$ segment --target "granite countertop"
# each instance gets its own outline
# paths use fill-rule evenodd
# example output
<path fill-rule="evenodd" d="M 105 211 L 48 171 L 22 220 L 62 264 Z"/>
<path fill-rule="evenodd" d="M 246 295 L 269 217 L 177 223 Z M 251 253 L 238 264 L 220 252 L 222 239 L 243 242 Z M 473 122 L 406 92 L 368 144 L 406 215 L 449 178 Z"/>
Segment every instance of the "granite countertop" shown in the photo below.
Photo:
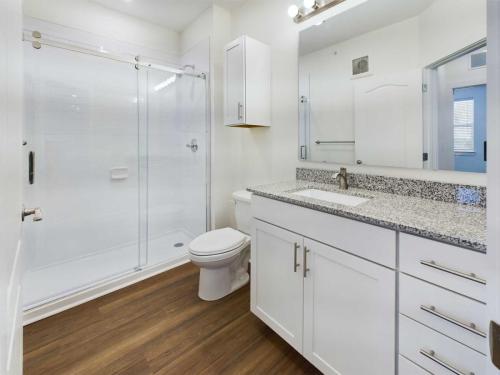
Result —
<path fill-rule="evenodd" d="M 257 195 L 316 210 L 331 214 L 356 220 L 455 245 L 486 253 L 486 208 L 460 204 L 367 190 L 350 187 L 347 191 L 338 189 L 335 185 L 299 180 L 294 181 L 278 183 L 247 188 L 247 190 Z M 291 194 L 295 191 L 312 188 L 368 198 L 369 201 L 354 207 L 337 204 Z"/>

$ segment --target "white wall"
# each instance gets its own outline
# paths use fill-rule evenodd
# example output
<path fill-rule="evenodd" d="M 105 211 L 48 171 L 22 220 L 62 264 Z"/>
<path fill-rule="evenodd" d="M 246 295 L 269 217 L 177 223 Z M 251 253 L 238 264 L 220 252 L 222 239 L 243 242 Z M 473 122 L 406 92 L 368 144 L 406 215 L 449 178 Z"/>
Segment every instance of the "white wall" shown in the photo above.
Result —
<path fill-rule="evenodd" d="M 30 17 L 104 36 L 109 39 L 125 42 L 138 47 L 156 50 L 173 58 L 178 55 L 180 42 L 178 33 L 160 26 L 107 8 L 98 4 L 85 0 L 24 0 L 23 7 L 24 15 Z"/>
<path fill-rule="evenodd" d="M 242 174 L 239 184 L 241 188 L 249 185 L 270 183 L 276 181 L 293 179 L 295 175 L 295 167 L 297 163 L 298 127 L 298 55 L 298 28 L 288 16 L 287 11 L 290 1 L 286 0 L 267 1 L 263 0 L 253 0 L 247 2 L 232 13 L 232 38 L 245 34 L 271 46 L 272 74 L 272 127 L 259 129 L 260 128 L 249 129 L 239 128 L 233 130 L 240 134 L 242 159 L 240 167 Z"/>
<path fill-rule="evenodd" d="M 0 355 L 0 373 L 8 375 L 18 375 L 22 373 L 22 330 L 21 295 L 22 291 L 21 280 L 23 269 L 23 257 L 21 241 L 21 225 L 20 216 L 22 208 L 21 183 L 22 103 L 22 45 L 20 38 L 22 27 L 21 0 L 0 0 L 0 48 L 2 52 L 0 56 L 0 179 L 1 183 L 0 206 Z"/>
<path fill-rule="evenodd" d="M 296 166 L 335 169 L 340 165 L 297 161 L 298 129 L 298 61 L 297 54 L 299 30 L 331 14 L 327 13 L 301 25 L 296 25 L 288 16 L 286 11 L 290 0 L 251 0 L 232 12 L 232 37 L 244 34 L 248 35 L 270 45 L 272 50 L 272 72 L 273 76 L 272 117 L 273 126 L 269 129 L 240 130 L 243 136 L 242 143 L 243 160 L 241 168 L 246 172 L 241 181 L 242 186 L 294 179 Z M 366 173 L 381 174 L 400 177 L 408 177 L 462 183 L 486 185 L 486 175 L 468 173 L 395 168 L 386 168 L 359 166 L 350 166 L 349 170 Z M 347 0 L 343 5 L 347 6 L 355 0 Z"/>
<path fill-rule="evenodd" d="M 500 98 L 500 2 L 495 0 L 488 0 L 488 40 L 490 44 L 488 48 L 488 56 L 487 121 L 487 127 L 489 147 L 488 164 L 489 168 L 488 177 L 487 236 L 487 266 L 488 284 L 486 289 L 488 294 L 487 305 L 487 321 L 500 322 L 500 256 L 499 252 L 500 246 L 500 144 L 500 108 L 499 104 Z M 498 370 L 494 367 L 489 357 L 487 375 L 498 375 Z"/>
<path fill-rule="evenodd" d="M 212 228 L 217 228 L 234 225 L 234 206 L 231 196 L 232 192 L 243 187 L 240 176 L 246 172 L 241 169 L 241 134 L 239 130 L 223 126 L 223 87 L 222 83 L 223 73 L 223 47 L 231 41 L 230 27 L 231 23 L 231 15 L 224 9 L 215 5 L 205 12 L 181 34 L 181 51 L 187 51 L 198 45 L 209 37 L 210 43 L 210 86 L 211 108 L 211 216 Z"/>
<path fill-rule="evenodd" d="M 419 18 L 421 38 L 421 66 L 426 66 L 461 49 L 486 37 L 487 14 L 486 7 L 486 0 L 439 0 L 424 11 Z"/>
<path fill-rule="evenodd" d="M 211 7 L 197 17 L 198 18 L 194 21 L 180 33 L 180 52 L 185 53 L 204 40 L 209 39 L 212 33 L 213 21 L 214 13 L 214 9 Z"/>

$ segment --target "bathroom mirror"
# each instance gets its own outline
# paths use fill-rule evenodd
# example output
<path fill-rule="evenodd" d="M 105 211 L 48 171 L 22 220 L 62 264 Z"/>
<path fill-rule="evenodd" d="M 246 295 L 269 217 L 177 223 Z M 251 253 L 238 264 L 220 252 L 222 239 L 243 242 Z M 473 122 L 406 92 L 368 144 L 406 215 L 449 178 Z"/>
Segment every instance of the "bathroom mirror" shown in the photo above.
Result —
<path fill-rule="evenodd" d="M 365 0 L 323 22 L 300 31 L 299 48 L 299 159 L 317 162 L 464 171 L 469 172 L 485 172 L 487 155 L 486 122 L 486 0 Z"/>

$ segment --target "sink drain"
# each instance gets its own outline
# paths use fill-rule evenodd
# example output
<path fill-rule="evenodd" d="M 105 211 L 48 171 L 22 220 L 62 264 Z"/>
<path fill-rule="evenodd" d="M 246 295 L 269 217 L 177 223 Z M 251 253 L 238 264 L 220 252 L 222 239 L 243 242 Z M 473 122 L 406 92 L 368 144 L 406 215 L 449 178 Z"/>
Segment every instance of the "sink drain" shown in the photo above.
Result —
<path fill-rule="evenodd" d="M 176 247 L 176 248 L 184 246 L 184 243 L 180 242 L 176 243 L 175 242 L 174 247 Z"/>

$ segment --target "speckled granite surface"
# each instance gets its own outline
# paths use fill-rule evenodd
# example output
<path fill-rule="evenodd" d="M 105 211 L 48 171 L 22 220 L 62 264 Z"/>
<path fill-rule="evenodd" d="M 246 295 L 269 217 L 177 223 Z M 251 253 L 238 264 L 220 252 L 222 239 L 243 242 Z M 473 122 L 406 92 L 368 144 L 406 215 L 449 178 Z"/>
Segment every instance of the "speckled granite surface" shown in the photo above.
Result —
<path fill-rule="evenodd" d="M 486 252 L 486 209 L 482 207 L 453 203 L 370 190 L 354 188 L 344 191 L 339 190 L 336 185 L 301 180 L 253 187 L 246 189 L 257 195 L 336 215 L 400 231 L 482 252 Z M 355 207 L 346 206 L 304 197 L 291 194 L 295 191 L 311 188 L 370 198 L 370 200 Z"/>
<path fill-rule="evenodd" d="M 350 186 L 371 191 L 375 191 L 441 201 L 452 203 L 458 203 L 482 207 L 486 207 L 486 188 L 481 186 L 464 185 L 422 180 L 390 177 L 384 176 L 353 173 L 348 173 L 348 182 Z M 334 184 L 332 176 L 335 171 L 331 170 L 304 168 L 297 168 L 296 173 L 296 179 L 314 182 Z"/>

